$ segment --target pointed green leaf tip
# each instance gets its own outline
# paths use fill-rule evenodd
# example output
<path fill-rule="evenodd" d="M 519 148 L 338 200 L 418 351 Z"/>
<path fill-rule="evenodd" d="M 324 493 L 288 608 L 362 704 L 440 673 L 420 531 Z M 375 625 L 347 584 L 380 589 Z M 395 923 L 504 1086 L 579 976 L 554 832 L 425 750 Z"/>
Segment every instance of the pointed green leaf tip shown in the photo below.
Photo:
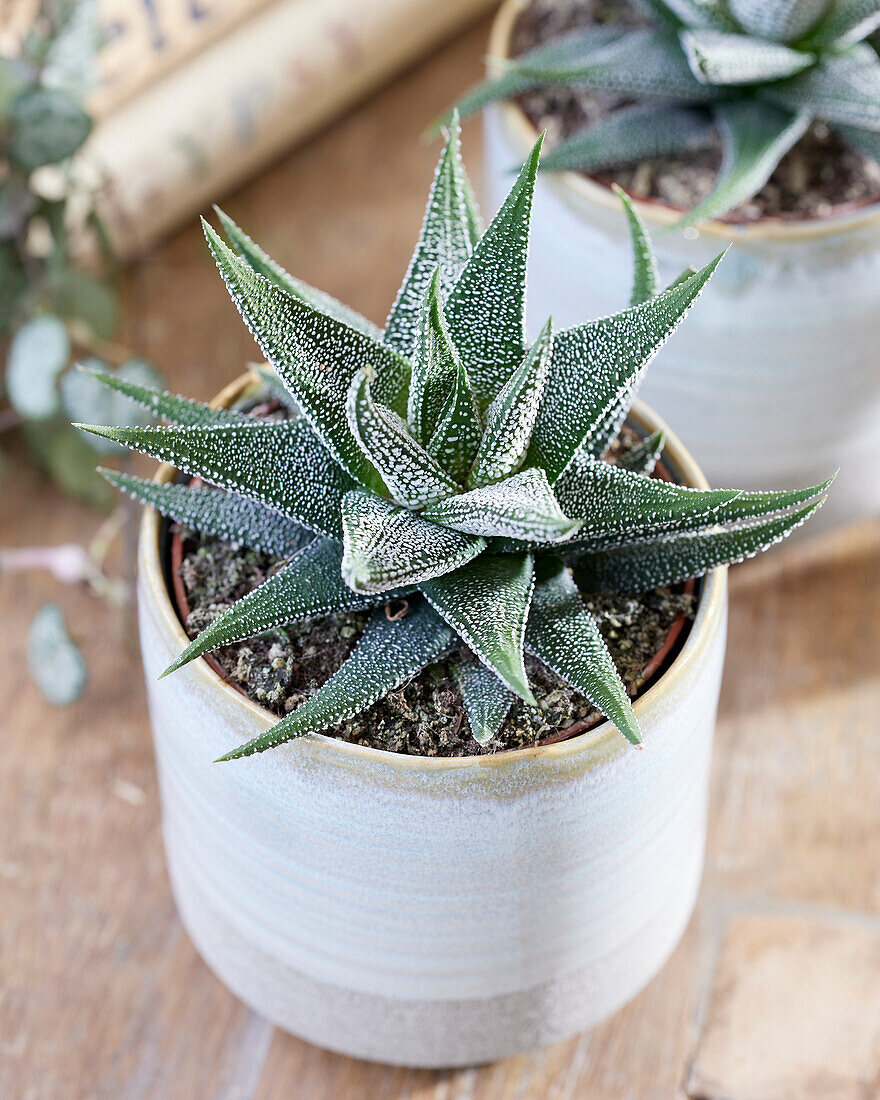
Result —
<path fill-rule="evenodd" d="M 531 211 L 540 153 L 544 137 L 543 133 L 538 139 L 504 203 L 480 239 L 446 301 L 446 313 L 450 333 L 463 362 L 481 408 L 485 408 L 496 396 L 522 358 L 525 346 L 525 311 L 526 279 Z"/>
<path fill-rule="evenodd" d="M 624 197 L 635 250 L 634 307 L 555 334 L 549 322 L 530 349 L 524 342 L 525 277 L 529 224 L 540 141 L 502 207 L 481 237 L 455 134 L 451 134 L 441 158 L 418 244 L 385 333 L 282 270 L 225 216 L 221 218 L 235 252 L 208 229 L 209 243 L 234 299 L 273 364 L 264 380 L 293 419 L 255 420 L 236 410 L 218 410 L 114 376 L 100 377 L 100 384 L 164 417 L 171 426 L 88 429 L 172 464 L 206 483 L 197 490 L 178 483 L 155 484 L 109 471 L 110 482 L 181 523 L 279 558 L 268 580 L 236 603 L 194 639 L 168 671 L 218 647 L 321 615 L 373 607 L 406 596 L 401 620 L 378 607 L 351 656 L 317 693 L 266 733 L 223 757 L 245 756 L 347 721 L 433 662 L 449 656 L 475 738 L 484 745 L 500 732 L 515 695 L 534 705 L 524 654 L 527 650 L 592 701 L 635 744 L 641 735 L 613 661 L 579 593 L 600 589 L 645 589 L 699 573 L 770 545 L 805 520 L 820 503 L 826 484 L 794 492 L 700 491 L 648 478 L 664 440 L 656 432 L 611 465 L 602 458 L 619 429 L 646 364 L 681 321 L 714 270 L 714 263 L 659 292 L 647 233 Z"/>
<path fill-rule="evenodd" d="M 487 744 L 500 730 L 510 711 L 515 696 L 491 670 L 477 660 L 467 660 L 454 667 L 453 674 L 462 696 L 474 739 L 481 745 Z"/>
<path fill-rule="evenodd" d="M 613 190 L 623 204 L 631 232 L 634 262 L 633 287 L 630 302 L 631 307 L 637 305 L 653 297 L 659 292 L 660 283 L 658 266 L 644 222 L 634 206 L 628 194 L 616 184 L 612 184 Z"/>
<path fill-rule="evenodd" d="M 422 585 L 422 591 L 430 602 L 482 662 L 496 674 L 509 689 L 532 705 L 536 703 L 524 668 L 523 640 L 533 587 L 533 557 L 529 554 L 500 556 L 484 555 L 465 566 Z"/>
<path fill-rule="evenodd" d="M 587 697 L 619 730 L 634 746 L 641 743 L 641 733 L 624 686 L 595 621 L 583 605 L 580 593 L 569 571 L 560 563 L 537 585 L 525 637 L 528 648 L 550 668 Z"/>

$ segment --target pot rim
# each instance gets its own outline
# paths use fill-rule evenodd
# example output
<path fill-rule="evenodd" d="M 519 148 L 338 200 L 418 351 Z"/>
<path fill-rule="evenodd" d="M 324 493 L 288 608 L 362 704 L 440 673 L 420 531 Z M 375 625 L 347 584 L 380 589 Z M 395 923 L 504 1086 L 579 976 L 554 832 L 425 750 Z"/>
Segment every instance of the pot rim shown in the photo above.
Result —
<path fill-rule="evenodd" d="M 711 219 L 694 223 L 692 228 L 705 235 L 738 242 L 772 240 L 788 242 L 818 238 L 880 221 L 880 201 L 843 209 L 824 217 L 797 219 L 764 218 L 756 222 L 744 224 Z M 610 188 L 576 171 L 565 171 L 542 174 L 542 179 L 565 198 L 593 204 L 620 213 L 620 202 Z M 509 44 L 515 21 L 531 0 L 503 0 L 491 26 L 486 62 L 489 76 L 501 75 L 500 62 L 510 59 Z M 496 109 L 508 135 L 522 157 L 526 156 L 538 137 L 538 131 L 515 101 L 504 100 L 491 105 Z M 631 196 L 632 202 L 645 221 L 656 226 L 673 226 L 680 218 L 682 211 L 664 204 Z"/>
<path fill-rule="evenodd" d="M 624 737 L 608 719 L 593 728 L 554 744 L 529 746 L 480 756 L 432 757 L 393 753 L 383 749 L 355 744 L 321 733 L 309 734 L 307 738 L 332 745 L 342 754 L 365 763 L 380 762 L 404 768 L 458 769 L 477 766 L 494 768 L 515 765 L 530 757 L 554 759 L 607 747 L 613 750 L 625 745 Z M 719 567 L 704 576 L 694 620 L 682 647 L 667 670 L 633 704 L 637 719 L 642 710 L 648 709 L 673 682 L 686 676 L 701 644 L 701 636 L 724 612 L 727 588 L 727 567 Z M 147 587 L 165 627 L 181 652 L 190 642 L 175 610 L 165 579 L 160 550 L 161 516 L 155 509 L 146 507 L 141 520 L 138 555 L 139 581 Z M 659 417 L 642 402 L 635 400 L 629 416 L 639 428 L 650 431 L 663 430 L 666 437 L 664 459 L 686 485 L 702 489 L 710 488 L 704 474 L 678 438 Z M 201 656 L 189 663 L 188 668 L 205 681 L 205 687 L 219 691 L 229 703 L 244 707 L 268 729 L 278 721 L 277 716 L 227 684 Z M 247 387 L 259 381 L 259 377 L 249 370 L 223 388 L 211 403 L 212 407 L 227 407 L 241 395 Z M 176 468 L 163 462 L 152 479 L 158 484 L 166 483 L 176 475 Z"/>

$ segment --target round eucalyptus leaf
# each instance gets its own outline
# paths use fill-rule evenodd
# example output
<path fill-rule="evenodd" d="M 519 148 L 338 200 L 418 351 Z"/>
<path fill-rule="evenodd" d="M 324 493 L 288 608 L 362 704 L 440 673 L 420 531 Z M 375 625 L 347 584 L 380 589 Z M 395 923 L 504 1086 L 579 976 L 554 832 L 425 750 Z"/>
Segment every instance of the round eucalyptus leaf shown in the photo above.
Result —
<path fill-rule="evenodd" d="M 23 434 L 33 455 L 51 479 L 65 492 L 85 502 L 96 509 L 105 510 L 113 503 L 113 492 L 105 481 L 96 471 L 95 452 L 83 438 L 82 433 L 59 416 L 50 421 L 28 422 L 23 423 Z"/>
<path fill-rule="evenodd" d="M 101 339 L 108 339 L 113 333 L 118 319 L 118 302 L 116 294 L 110 285 L 88 273 L 65 267 L 53 272 L 48 281 L 48 288 L 56 311 L 63 317 L 79 319 L 87 325 L 93 335 Z"/>
<path fill-rule="evenodd" d="M 28 171 L 66 159 L 72 155 L 84 142 L 91 128 L 89 116 L 70 96 L 57 89 L 38 88 L 27 90 L 15 98 L 11 108 L 13 135 L 9 150 L 12 159 Z"/>
<path fill-rule="evenodd" d="M 138 427 L 150 424 L 154 419 L 151 413 L 123 395 L 104 386 L 91 375 L 77 369 L 73 369 L 63 375 L 60 384 L 65 413 L 72 422 Z M 134 358 L 124 363 L 116 373 L 127 380 L 146 386 L 161 387 L 163 383 L 160 375 L 148 361 Z M 83 439 L 93 451 L 105 455 L 126 453 L 127 449 L 114 441 L 87 433 L 81 433 Z M 94 371 L 110 374 L 110 368 L 99 359 L 93 357 L 82 360 L 82 366 Z"/>
<path fill-rule="evenodd" d="M 20 93 L 27 79 L 26 67 L 21 61 L 5 57 L 0 57 L 0 122 L 4 121 L 9 115 L 13 101 Z"/>
<path fill-rule="evenodd" d="M 29 320 L 17 331 L 11 342 L 7 363 L 6 386 L 10 402 L 25 420 L 41 420 L 49 418 L 59 410 L 59 401 L 56 383 L 70 357 L 70 342 L 65 326 L 57 317 L 46 315 Z"/>
<path fill-rule="evenodd" d="M 26 648 L 26 657 L 29 673 L 44 698 L 54 705 L 65 706 L 79 698 L 85 686 L 87 673 L 85 661 L 80 651 L 69 635 L 62 610 L 56 603 L 43 605 L 34 618 L 28 633 Z"/>
<path fill-rule="evenodd" d="M 66 8 L 64 20 L 48 47 L 44 61 L 42 80 L 46 87 L 61 88 L 77 96 L 82 96 L 89 92 L 96 83 L 96 69 L 95 60 L 101 38 L 96 0 L 79 0 Z"/>
<path fill-rule="evenodd" d="M 28 286 L 17 252 L 12 244 L 0 240 L 0 335 L 5 336 L 14 326 L 14 321 L 19 310 L 20 302 L 27 292 Z"/>
<path fill-rule="evenodd" d="M 10 178 L 0 183 L 0 239 L 9 239 L 23 234 L 25 223 L 37 204 L 36 198 L 21 181 L 15 178 Z"/>

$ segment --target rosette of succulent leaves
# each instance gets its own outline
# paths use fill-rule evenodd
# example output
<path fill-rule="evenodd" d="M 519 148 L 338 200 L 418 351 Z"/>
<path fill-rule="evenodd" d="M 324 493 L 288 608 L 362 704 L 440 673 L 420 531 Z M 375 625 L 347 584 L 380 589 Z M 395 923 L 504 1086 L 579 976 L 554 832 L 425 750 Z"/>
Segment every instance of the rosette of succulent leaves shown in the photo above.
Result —
<path fill-rule="evenodd" d="M 722 215 L 755 195 L 813 120 L 823 120 L 861 153 L 880 159 L 880 56 L 867 40 L 880 26 L 880 0 L 633 0 L 652 16 L 652 26 L 626 28 L 610 23 L 573 31 L 504 63 L 505 73 L 478 86 L 458 104 L 462 115 L 540 86 L 571 86 L 611 92 L 626 98 L 627 103 L 599 122 L 561 142 L 543 161 L 544 170 L 580 169 L 589 173 L 704 146 L 716 126 L 722 140 L 723 162 L 713 191 L 683 219 L 685 223 Z"/>
<path fill-rule="evenodd" d="M 621 427 L 643 370 L 701 292 L 719 260 L 661 290 L 644 229 L 629 209 L 636 245 L 634 304 L 622 312 L 554 334 L 549 320 L 531 347 L 525 338 L 526 261 L 539 140 L 491 225 L 483 232 L 459 154 L 458 125 L 454 122 L 439 161 L 417 246 L 384 329 L 285 272 L 219 211 L 230 247 L 205 223 L 208 242 L 229 291 L 275 373 L 272 382 L 301 413 L 274 423 L 137 386 L 115 375 L 100 380 L 166 418 L 171 426 L 87 429 L 172 464 L 215 488 L 149 482 L 107 470 L 108 480 L 174 520 L 284 559 L 282 567 L 208 626 L 166 671 L 171 672 L 216 647 L 333 612 L 374 608 L 352 654 L 320 689 L 270 730 L 222 758 L 242 757 L 352 718 L 434 662 L 466 646 L 457 678 L 475 738 L 484 743 L 499 730 L 515 696 L 534 702 L 523 659 L 527 650 L 590 699 L 633 744 L 641 739 L 633 709 L 594 619 L 588 614 L 570 568 L 576 562 L 582 586 L 631 592 L 674 583 L 753 553 L 784 537 L 818 507 L 825 484 L 794 492 L 702 491 L 648 476 L 664 441 L 651 434 L 617 466 L 602 459 Z M 408 611 L 390 614 L 389 601 L 403 599 Z"/>

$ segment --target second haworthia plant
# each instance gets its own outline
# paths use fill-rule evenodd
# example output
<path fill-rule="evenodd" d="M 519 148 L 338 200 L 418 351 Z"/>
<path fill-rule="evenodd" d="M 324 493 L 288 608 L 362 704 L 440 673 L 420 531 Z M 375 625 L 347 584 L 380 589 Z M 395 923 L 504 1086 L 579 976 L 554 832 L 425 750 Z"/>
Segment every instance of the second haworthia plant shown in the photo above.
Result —
<path fill-rule="evenodd" d="M 505 63 L 506 73 L 476 88 L 458 104 L 462 113 L 470 113 L 495 100 L 514 96 L 540 86 L 574 86 L 619 94 L 631 101 L 595 124 L 563 141 L 544 159 L 545 170 L 579 169 L 590 172 L 691 150 L 705 144 L 717 126 L 725 155 L 713 192 L 683 219 L 688 222 L 724 214 L 759 192 L 779 162 L 816 119 L 824 121 L 861 152 L 880 161 L 880 56 L 865 40 L 880 26 L 880 0 L 633 0 L 654 18 L 650 27 L 627 28 L 607 23 L 572 32 Z"/>
<path fill-rule="evenodd" d="M 384 329 L 283 271 L 221 212 L 228 245 L 206 224 L 208 242 L 231 295 L 300 416 L 279 422 L 260 421 L 103 375 L 100 380 L 168 419 L 172 426 L 88 430 L 160 458 L 218 488 L 157 484 L 107 471 L 108 480 L 180 522 L 287 559 L 282 568 L 208 626 L 166 671 L 170 672 L 217 647 L 292 623 L 340 611 L 375 609 L 351 656 L 315 694 L 266 733 L 222 758 L 242 757 L 350 719 L 463 642 L 471 655 L 460 668 L 459 683 L 475 737 L 485 742 L 500 728 L 515 696 L 534 701 L 523 660 L 528 650 L 592 701 L 633 744 L 640 740 L 637 718 L 596 624 L 586 609 L 570 568 L 576 562 L 579 582 L 598 590 L 638 591 L 679 581 L 756 552 L 783 537 L 815 511 L 824 485 L 793 492 L 701 491 L 649 477 L 663 439 L 651 437 L 629 455 L 628 466 L 602 461 L 623 423 L 643 370 L 701 292 L 719 260 L 659 291 L 650 245 L 630 208 L 637 254 L 634 302 L 622 313 L 555 333 L 549 321 L 531 347 L 525 337 L 526 265 L 531 207 L 541 141 L 537 143 L 501 209 L 483 233 L 460 155 L 458 127 L 454 121 L 437 169 L 418 243 Z M 390 600 L 402 600 L 395 614 L 386 614 Z"/>

